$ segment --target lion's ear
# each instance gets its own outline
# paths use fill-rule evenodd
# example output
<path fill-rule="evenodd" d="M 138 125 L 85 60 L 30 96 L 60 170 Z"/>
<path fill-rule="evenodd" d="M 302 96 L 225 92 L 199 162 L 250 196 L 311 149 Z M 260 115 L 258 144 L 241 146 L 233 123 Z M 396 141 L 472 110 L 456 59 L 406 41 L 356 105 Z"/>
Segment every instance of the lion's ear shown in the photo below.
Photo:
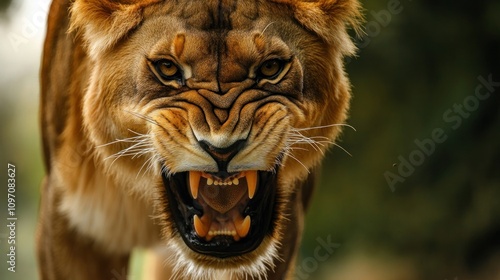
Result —
<path fill-rule="evenodd" d="M 128 0 L 76 0 L 71 7 L 71 19 L 70 32 L 75 31 L 79 32 L 83 37 L 88 47 L 89 54 L 94 58 L 114 45 L 131 30 L 141 23 L 143 19 L 142 11 L 145 6 L 158 2 L 158 0 L 132 1 Z"/>
<path fill-rule="evenodd" d="M 361 11 L 361 5 L 358 0 L 272 0 L 275 2 L 288 5 L 292 10 L 296 19 L 305 27 L 317 34 L 327 42 L 337 44 L 346 48 L 342 51 L 347 54 L 351 54 L 355 51 L 351 41 L 346 35 L 346 27 L 354 28 L 358 33 L 363 19 Z"/>

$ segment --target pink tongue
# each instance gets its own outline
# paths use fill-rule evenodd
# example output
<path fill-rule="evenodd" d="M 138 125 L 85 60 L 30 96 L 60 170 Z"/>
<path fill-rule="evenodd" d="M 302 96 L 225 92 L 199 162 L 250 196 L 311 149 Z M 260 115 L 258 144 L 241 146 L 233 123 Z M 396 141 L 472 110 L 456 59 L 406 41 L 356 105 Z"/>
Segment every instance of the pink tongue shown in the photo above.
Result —
<path fill-rule="evenodd" d="M 213 209 L 223 214 L 234 208 L 241 200 L 247 191 L 247 187 L 246 183 L 241 182 L 238 186 L 234 185 L 228 186 L 220 186 L 210 185 L 200 186 L 199 192 L 202 197 L 207 204 Z"/>

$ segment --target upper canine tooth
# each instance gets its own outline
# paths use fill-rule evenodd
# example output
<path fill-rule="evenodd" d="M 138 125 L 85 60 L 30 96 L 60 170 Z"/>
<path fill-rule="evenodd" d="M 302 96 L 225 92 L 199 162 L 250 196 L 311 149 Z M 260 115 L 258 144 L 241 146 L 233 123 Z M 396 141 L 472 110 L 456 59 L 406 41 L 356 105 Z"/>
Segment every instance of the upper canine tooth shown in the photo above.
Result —
<path fill-rule="evenodd" d="M 246 179 L 248 188 L 248 194 L 250 199 L 253 199 L 254 196 L 256 191 L 257 185 L 257 171 L 247 171 L 245 175 L 246 175 Z"/>
<path fill-rule="evenodd" d="M 197 199 L 199 188 L 200 181 L 201 177 L 201 172 L 195 171 L 190 171 L 189 174 L 189 185 L 191 193 L 194 199 Z"/>

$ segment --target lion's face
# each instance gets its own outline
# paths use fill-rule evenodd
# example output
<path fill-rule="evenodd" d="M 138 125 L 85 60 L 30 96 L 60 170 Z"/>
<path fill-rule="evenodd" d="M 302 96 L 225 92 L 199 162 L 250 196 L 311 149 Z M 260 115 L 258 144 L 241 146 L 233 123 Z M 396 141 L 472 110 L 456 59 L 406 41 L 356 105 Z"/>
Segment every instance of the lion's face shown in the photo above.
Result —
<path fill-rule="evenodd" d="M 135 26 L 114 27 L 124 35 L 107 41 L 90 25 L 84 32 L 95 65 L 83 106 L 85 128 L 102 162 L 122 184 L 155 200 L 159 217 L 163 221 L 165 241 L 183 252 L 178 255 L 205 266 L 239 267 L 244 262 L 271 262 L 284 233 L 282 225 L 286 220 L 286 207 L 292 206 L 291 197 L 298 192 L 299 183 L 320 160 L 345 119 L 349 98 L 349 87 L 342 69 L 341 56 L 353 50 L 342 25 L 323 31 L 333 33 L 326 37 L 307 21 L 294 4 L 252 1 L 237 1 L 232 5 L 207 1 L 169 1 L 140 7 L 141 15 Z M 128 16 L 141 5 L 132 6 L 119 12 Z M 118 12 L 113 23 L 119 25 L 120 20 Z M 80 3 L 73 12 L 86 5 Z"/>

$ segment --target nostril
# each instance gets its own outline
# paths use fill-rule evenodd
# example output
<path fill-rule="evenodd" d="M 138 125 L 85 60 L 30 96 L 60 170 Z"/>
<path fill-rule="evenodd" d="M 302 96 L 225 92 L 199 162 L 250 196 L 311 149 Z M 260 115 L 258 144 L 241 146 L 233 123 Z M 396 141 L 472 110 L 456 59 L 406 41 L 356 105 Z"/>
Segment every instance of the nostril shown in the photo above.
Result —
<path fill-rule="evenodd" d="M 215 147 L 206 141 L 199 141 L 199 145 L 217 162 L 220 175 L 224 177 L 229 174 L 227 171 L 227 165 L 236 154 L 245 147 L 246 140 L 239 140 L 229 146 L 224 148 Z"/>

